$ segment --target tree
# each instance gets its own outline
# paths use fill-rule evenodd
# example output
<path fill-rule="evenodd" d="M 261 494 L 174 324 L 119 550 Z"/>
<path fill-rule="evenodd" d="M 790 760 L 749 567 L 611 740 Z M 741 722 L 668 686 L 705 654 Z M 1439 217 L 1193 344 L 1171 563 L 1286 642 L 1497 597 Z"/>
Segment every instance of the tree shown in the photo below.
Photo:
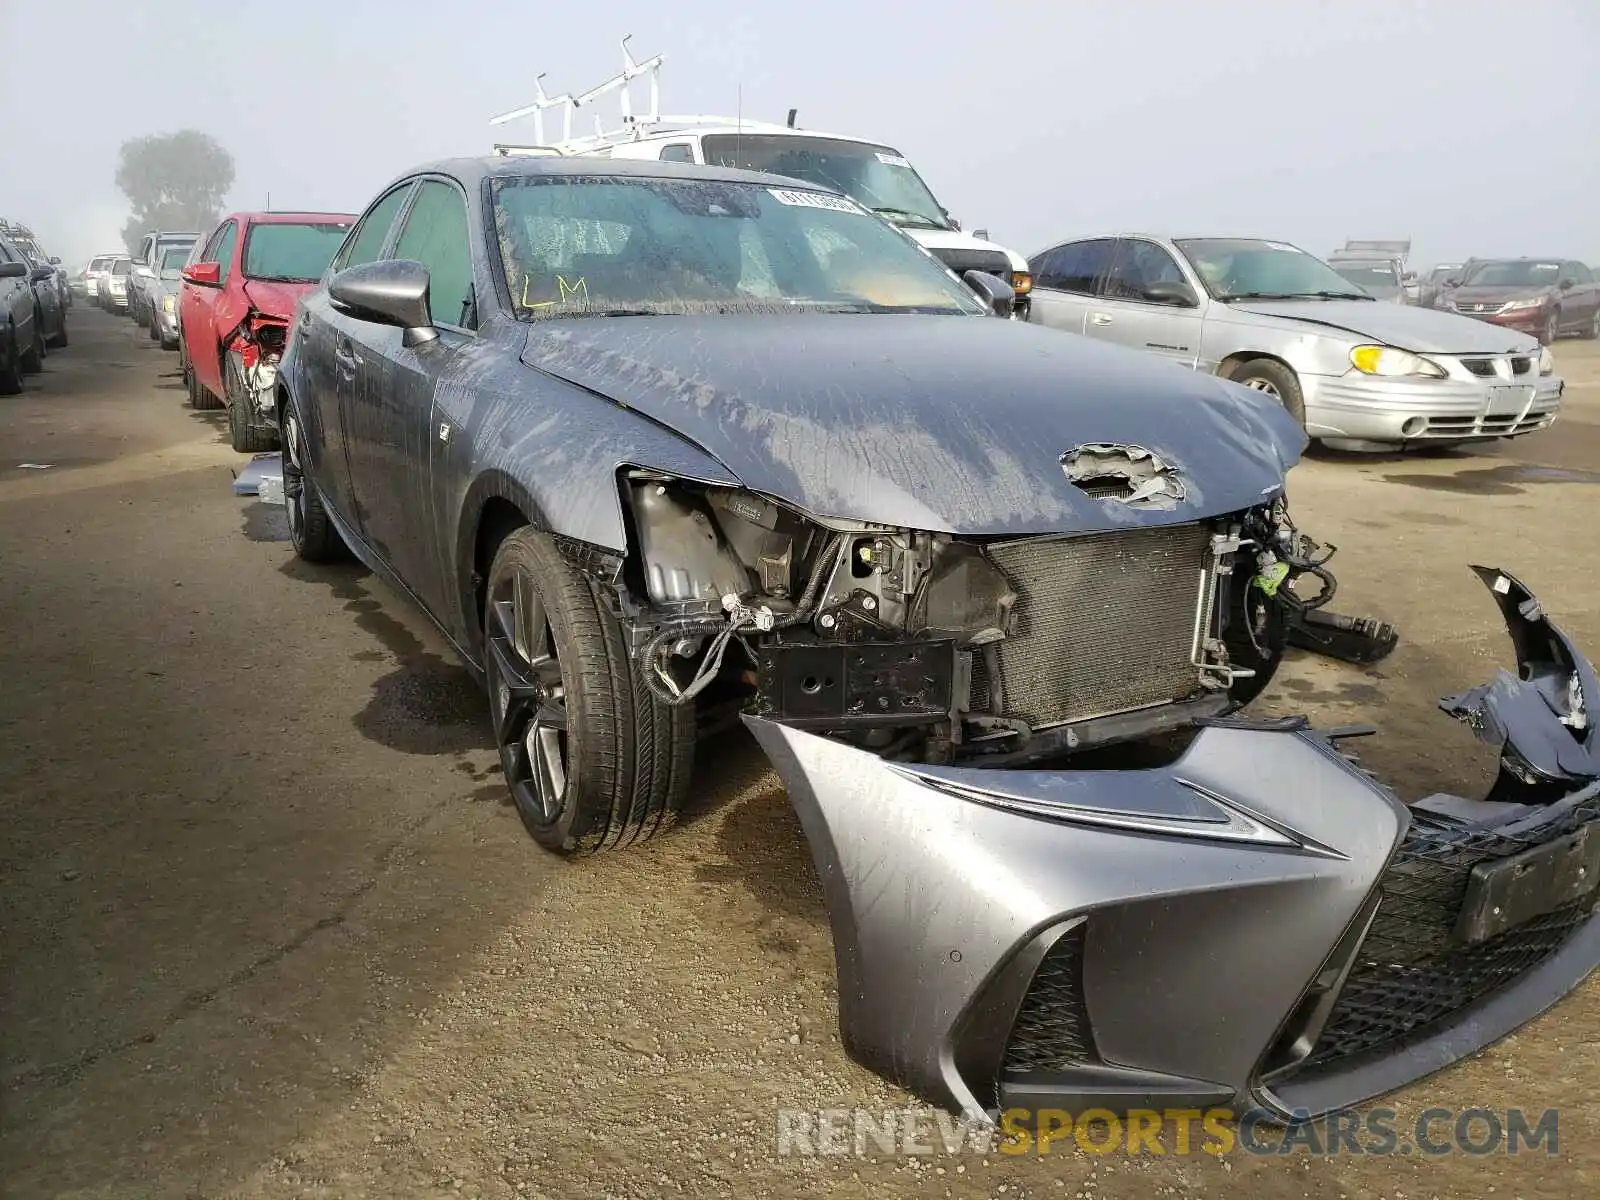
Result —
<path fill-rule="evenodd" d="M 228 151 L 210 135 L 193 129 L 167 134 L 149 135 L 126 142 L 121 147 L 115 183 L 128 196 L 133 212 L 122 233 L 131 253 L 136 251 L 144 233 L 158 229 L 203 231 L 218 220 L 223 200 L 234 181 L 234 162 Z"/>

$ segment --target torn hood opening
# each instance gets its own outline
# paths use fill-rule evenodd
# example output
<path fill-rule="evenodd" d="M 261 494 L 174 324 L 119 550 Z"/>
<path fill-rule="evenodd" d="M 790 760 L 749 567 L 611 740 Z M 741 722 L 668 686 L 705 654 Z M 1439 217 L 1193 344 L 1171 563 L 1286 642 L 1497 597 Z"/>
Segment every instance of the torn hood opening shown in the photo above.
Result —
<path fill-rule="evenodd" d="M 315 282 L 301 283 L 249 278 L 245 280 L 243 287 L 250 304 L 262 314 L 279 318 L 287 321 L 293 317 L 299 299 L 317 286 Z"/>
<path fill-rule="evenodd" d="M 819 516 L 970 535 L 1016 536 L 1176 523 L 1245 508 L 1277 493 L 1306 442 L 1299 425 L 1276 403 L 1245 389 L 1135 352 L 1031 325 L 978 317 L 810 314 L 640 317 L 542 322 L 530 328 L 522 358 L 527 365 L 645 414 L 716 457 L 747 486 Z M 1174 485 L 1163 489 L 1167 503 L 1127 503 L 1098 497 L 1069 480 L 1062 458 L 1087 444 L 1133 447 L 1156 455 Z"/>
<path fill-rule="evenodd" d="M 1228 310 L 1339 329 L 1372 341 L 1419 353 L 1457 354 L 1537 354 L 1539 344 L 1531 336 L 1500 326 L 1443 311 L 1379 301 L 1315 300 L 1234 302 L 1226 306 Z"/>

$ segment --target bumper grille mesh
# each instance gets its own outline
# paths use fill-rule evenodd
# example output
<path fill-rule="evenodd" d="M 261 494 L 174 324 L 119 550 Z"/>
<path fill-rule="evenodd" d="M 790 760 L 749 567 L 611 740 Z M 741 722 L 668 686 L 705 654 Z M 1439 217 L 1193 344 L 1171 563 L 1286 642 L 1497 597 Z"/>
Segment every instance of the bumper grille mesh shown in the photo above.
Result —
<path fill-rule="evenodd" d="M 1083 990 L 1083 960 L 1086 925 L 1080 924 L 1059 937 L 1039 964 L 1018 1015 L 1003 1060 L 1004 1072 L 1056 1070 L 1099 1061 L 1091 1036 Z"/>
<path fill-rule="evenodd" d="M 1479 944 L 1452 945 L 1451 937 L 1474 865 L 1502 859 L 1570 833 L 1600 817 L 1600 796 L 1554 815 L 1544 824 L 1517 832 L 1467 825 L 1423 812 L 1414 812 L 1412 828 L 1384 875 L 1379 910 L 1326 1025 L 1303 1070 L 1403 1042 L 1509 984 L 1559 950 L 1593 914 L 1595 896 L 1535 919 Z"/>
<path fill-rule="evenodd" d="M 1199 582 L 1209 551 L 1209 533 L 1203 526 L 1190 524 L 1058 539 L 1017 542 L 989 548 L 990 557 L 1011 582 L 1018 595 L 1016 632 L 997 647 L 1005 713 L 1039 727 L 1105 715 L 1181 699 L 1198 689 L 1198 674 L 1190 662 Z M 981 656 L 975 656 L 972 707 L 980 712 L 992 706 L 988 675 Z"/>

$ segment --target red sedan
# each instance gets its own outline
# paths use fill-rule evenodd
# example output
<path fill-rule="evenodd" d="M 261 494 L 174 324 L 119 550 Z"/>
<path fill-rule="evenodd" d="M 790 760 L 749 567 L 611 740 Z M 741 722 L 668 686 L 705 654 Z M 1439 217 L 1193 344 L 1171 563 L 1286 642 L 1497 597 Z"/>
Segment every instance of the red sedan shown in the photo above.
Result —
<path fill-rule="evenodd" d="M 299 297 L 314 288 L 356 218 L 349 214 L 319 213 L 241 212 L 225 217 L 183 271 L 179 305 L 180 355 L 191 405 L 197 409 L 228 408 L 232 448 L 242 452 L 272 450 L 278 445 L 271 407 L 277 368 Z"/>

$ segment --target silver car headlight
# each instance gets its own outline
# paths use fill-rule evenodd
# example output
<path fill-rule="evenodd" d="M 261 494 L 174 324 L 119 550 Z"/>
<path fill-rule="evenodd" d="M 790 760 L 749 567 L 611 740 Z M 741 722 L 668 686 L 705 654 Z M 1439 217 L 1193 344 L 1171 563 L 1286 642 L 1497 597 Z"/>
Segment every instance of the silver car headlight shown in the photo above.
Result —
<path fill-rule="evenodd" d="M 1539 372 L 1541 376 L 1547 376 L 1553 374 L 1555 369 L 1555 360 L 1552 350 L 1547 346 L 1543 346 L 1540 351 L 1539 362 Z"/>
<path fill-rule="evenodd" d="M 1447 378 L 1447 372 L 1437 364 L 1419 355 L 1391 347 L 1376 345 L 1360 345 L 1350 351 L 1350 361 L 1355 368 L 1364 374 L 1383 377 L 1395 377 L 1418 376 L 1432 378 Z"/>

